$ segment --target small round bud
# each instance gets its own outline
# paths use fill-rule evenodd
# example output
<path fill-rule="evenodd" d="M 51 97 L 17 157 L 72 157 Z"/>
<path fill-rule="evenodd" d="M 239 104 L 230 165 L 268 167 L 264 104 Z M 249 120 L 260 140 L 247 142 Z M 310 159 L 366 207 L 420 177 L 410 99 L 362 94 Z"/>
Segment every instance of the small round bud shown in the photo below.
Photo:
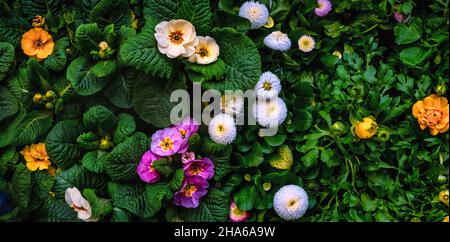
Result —
<path fill-rule="evenodd" d="M 246 180 L 248 182 L 252 181 L 251 180 L 251 175 L 247 173 L 244 175 L 244 180 Z"/>
<path fill-rule="evenodd" d="M 45 105 L 45 108 L 49 110 L 52 110 L 54 107 L 53 103 L 49 102 L 48 101 Z"/>
<path fill-rule="evenodd" d="M 271 183 L 269 182 L 265 182 L 264 184 L 263 182 L 263 186 L 262 184 L 264 191 L 269 191 L 271 188 Z"/>

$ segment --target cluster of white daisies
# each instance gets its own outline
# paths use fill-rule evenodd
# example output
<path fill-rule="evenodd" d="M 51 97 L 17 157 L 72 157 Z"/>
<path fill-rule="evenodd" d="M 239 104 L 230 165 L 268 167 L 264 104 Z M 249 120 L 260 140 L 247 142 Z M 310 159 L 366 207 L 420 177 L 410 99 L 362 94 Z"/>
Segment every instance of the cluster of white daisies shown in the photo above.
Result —
<path fill-rule="evenodd" d="M 155 26 L 155 33 L 154 35 L 157 41 L 157 45 L 160 52 L 170 58 L 185 57 L 191 62 L 201 64 L 209 64 L 216 61 L 219 55 L 220 49 L 218 45 L 214 39 L 208 36 L 197 36 L 195 28 L 190 22 L 182 19 L 177 19 L 179 20 L 163 21 Z"/>
<path fill-rule="evenodd" d="M 257 29 L 267 25 L 268 23 L 273 22 L 269 16 L 269 12 L 266 6 L 258 2 L 250 1 L 244 3 L 241 7 L 239 11 L 239 16 L 247 19 L 251 22 L 251 26 L 253 29 Z M 275 31 L 268 35 L 264 39 L 264 43 L 268 48 L 284 52 L 291 48 L 291 41 L 288 36 L 288 35 L 280 31 Z M 303 52 L 311 52 L 315 47 L 315 39 L 308 35 L 303 35 L 298 39 L 298 43 L 299 49 Z M 332 9 L 332 3 L 328 0 L 317 0 L 317 5 L 318 5 L 315 9 L 315 14 L 320 17 L 326 16 Z"/>

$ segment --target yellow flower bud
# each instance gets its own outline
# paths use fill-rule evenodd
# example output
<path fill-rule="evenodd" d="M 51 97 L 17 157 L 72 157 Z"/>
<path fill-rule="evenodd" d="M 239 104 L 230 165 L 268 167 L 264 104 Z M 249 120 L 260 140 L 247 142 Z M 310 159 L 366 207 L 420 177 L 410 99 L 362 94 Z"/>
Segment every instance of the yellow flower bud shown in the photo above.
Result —
<path fill-rule="evenodd" d="M 262 25 L 266 28 L 272 28 L 274 25 L 274 21 L 269 15 L 268 22 L 264 25 Z"/>
<path fill-rule="evenodd" d="M 53 103 L 49 102 L 48 101 L 45 105 L 45 108 L 49 110 L 53 109 L 54 107 Z"/>
<path fill-rule="evenodd" d="M 340 59 L 342 59 L 342 55 L 341 52 L 337 51 L 335 51 L 331 54 L 339 58 Z"/>
<path fill-rule="evenodd" d="M 54 92 L 50 90 L 51 91 L 47 91 L 45 94 L 45 95 L 48 99 L 53 98 L 55 97 L 55 93 Z"/>
<path fill-rule="evenodd" d="M 101 41 L 98 46 L 99 46 L 101 52 L 102 51 L 103 51 L 109 48 L 109 46 L 107 42 L 105 41 Z"/>
<path fill-rule="evenodd" d="M 42 95 L 40 93 L 36 93 L 33 97 L 33 102 L 35 103 L 39 103 L 42 99 Z"/>
<path fill-rule="evenodd" d="M 263 182 L 263 186 L 262 184 L 264 191 L 269 191 L 271 188 L 271 183 L 269 182 L 265 182 L 264 184 Z"/>
<path fill-rule="evenodd" d="M 365 117 L 362 122 L 358 121 L 355 126 L 355 133 L 359 138 L 364 139 L 368 139 L 375 135 L 376 132 L 378 128 L 378 126 L 374 119 L 370 117 Z"/>
<path fill-rule="evenodd" d="M 38 28 L 42 27 L 45 23 L 45 18 L 39 15 L 38 15 L 34 17 L 32 21 L 32 26 L 34 27 L 38 27 Z"/>
<path fill-rule="evenodd" d="M 251 175 L 247 173 L 244 175 L 244 179 L 248 182 L 252 181 L 251 180 Z"/>

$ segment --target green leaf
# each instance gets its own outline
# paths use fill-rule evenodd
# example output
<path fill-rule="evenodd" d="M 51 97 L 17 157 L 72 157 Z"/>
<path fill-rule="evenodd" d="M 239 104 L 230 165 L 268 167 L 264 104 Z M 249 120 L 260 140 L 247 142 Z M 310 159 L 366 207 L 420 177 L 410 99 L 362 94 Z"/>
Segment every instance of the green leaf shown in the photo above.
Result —
<path fill-rule="evenodd" d="M 214 180 L 217 181 L 221 181 L 228 173 L 232 171 L 231 165 L 230 164 L 231 156 L 233 149 L 232 145 L 225 145 L 222 149 L 213 151 L 211 148 L 207 152 L 202 146 L 202 152 L 206 155 L 204 156 L 209 158 L 214 164 Z M 205 141 L 204 146 L 206 146 L 206 142 Z M 212 141 L 211 139 L 211 143 L 215 143 Z"/>
<path fill-rule="evenodd" d="M 216 188 L 211 188 L 204 199 L 197 208 L 184 209 L 182 214 L 184 221 L 189 222 L 224 222 L 228 221 L 229 211 L 230 197 L 224 192 Z"/>
<path fill-rule="evenodd" d="M 116 60 L 102 60 L 93 65 L 91 69 L 95 76 L 100 78 L 104 77 L 108 77 L 114 73 L 117 68 L 117 64 Z"/>
<path fill-rule="evenodd" d="M 276 134 L 278 135 L 270 136 L 264 136 L 264 139 L 267 144 L 274 147 L 282 145 L 285 141 L 287 137 L 286 135 L 280 134 Z"/>
<path fill-rule="evenodd" d="M 175 19 L 183 19 L 193 24 L 198 35 L 205 35 L 209 34 L 213 21 L 213 16 L 210 5 L 209 6 L 209 1 L 199 0 L 181 0 Z"/>
<path fill-rule="evenodd" d="M 67 62 L 67 57 L 66 50 L 70 45 L 69 38 L 65 37 L 64 37 L 56 41 L 53 53 L 45 59 L 44 64 L 44 66 L 50 69 L 55 71 L 59 71 L 63 70 Z"/>
<path fill-rule="evenodd" d="M 104 162 L 106 173 L 114 180 L 130 180 L 137 177 L 136 169 L 139 162 L 144 152 L 149 149 L 150 141 L 148 137 L 144 133 L 138 132 L 132 136 L 116 146 L 107 156 Z"/>
<path fill-rule="evenodd" d="M 148 212 L 145 217 L 149 217 L 153 216 L 161 209 L 164 197 L 165 198 L 171 198 L 172 194 L 172 193 L 169 189 L 166 184 L 161 183 L 158 183 L 147 186 L 146 185 L 145 191 L 146 199 L 148 206 Z"/>
<path fill-rule="evenodd" d="M 90 17 L 89 22 L 95 22 L 102 28 L 114 23 L 114 27 L 117 31 L 122 25 L 131 25 L 131 11 L 128 5 L 128 0 L 102 0 L 97 3 L 90 13 Z"/>
<path fill-rule="evenodd" d="M 48 134 L 45 142 L 47 154 L 49 155 L 51 162 L 62 168 L 67 168 L 78 162 L 81 157 L 81 147 L 77 143 L 77 139 L 79 135 L 83 132 L 82 126 L 78 122 L 74 120 L 65 120 L 67 121 L 62 121 L 56 124 L 53 128 Z"/>
<path fill-rule="evenodd" d="M 325 149 L 321 151 L 320 158 L 328 167 L 338 166 L 340 165 L 339 158 L 334 150 L 330 149 Z"/>
<path fill-rule="evenodd" d="M 11 65 L 15 58 L 15 52 L 14 47 L 11 43 L 5 42 L 0 42 L 0 81 L 2 81 L 5 77 Z"/>
<path fill-rule="evenodd" d="M 13 191 L 14 199 L 19 207 L 22 208 L 26 209 L 29 203 L 31 193 L 32 189 L 32 180 L 30 171 L 29 171 L 23 163 L 21 163 L 16 166 L 11 182 L 12 189 Z"/>
<path fill-rule="evenodd" d="M 161 183 L 157 183 L 147 187 L 144 190 L 144 187 L 138 184 L 122 184 L 111 182 L 108 185 L 108 191 L 112 200 L 114 209 L 115 207 L 124 209 L 141 218 L 147 218 L 153 216 L 157 212 L 156 210 L 158 202 L 149 205 L 150 196 L 149 192 L 156 192 L 151 195 L 154 196 L 153 201 L 158 201 L 160 196 L 159 190 L 164 188 L 168 190 L 165 184 Z"/>
<path fill-rule="evenodd" d="M 103 91 L 106 97 L 115 105 L 121 108 L 129 108 L 133 107 L 133 93 L 136 82 L 140 79 L 140 73 L 131 68 L 121 68 L 116 71 L 110 78 L 111 79 L 109 84 Z"/>
<path fill-rule="evenodd" d="M 88 201 L 90 205 L 92 210 L 92 214 L 91 217 L 97 219 L 101 219 L 108 214 L 112 212 L 112 205 L 110 201 L 106 199 L 103 199 L 98 197 L 93 189 L 84 189 L 82 194 Z"/>
<path fill-rule="evenodd" d="M 77 141 L 81 148 L 88 150 L 95 150 L 99 149 L 100 145 L 100 141 L 101 137 L 99 137 L 96 133 L 92 132 L 85 132 L 87 133 L 83 133 L 78 136 Z"/>
<path fill-rule="evenodd" d="M 159 22 L 164 21 L 168 21 L 173 20 L 177 11 L 177 3 L 171 0 L 144 0 L 143 3 L 143 13 L 145 18 L 147 19 L 152 18 L 158 21 Z"/>
<path fill-rule="evenodd" d="M 101 105 L 97 105 L 90 108 L 83 114 L 83 123 L 84 127 L 86 130 L 95 131 L 102 130 L 107 131 L 111 131 L 115 128 L 117 123 L 117 119 L 113 112 Z"/>
<path fill-rule="evenodd" d="M 200 82 L 209 81 L 215 79 L 222 79 L 225 72 L 226 67 L 224 62 L 219 58 L 217 61 L 206 65 L 203 65 L 194 63 L 186 62 L 185 69 L 189 76 L 190 80 L 194 81 L 195 82 Z"/>
<path fill-rule="evenodd" d="M 0 86 L 0 122 L 13 115 L 17 113 L 19 108 L 18 104 L 15 98 L 8 89 L 7 89 L 2 86 Z"/>
<path fill-rule="evenodd" d="M 294 120 L 293 122 L 295 126 L 298 131 L 305 131 L 311 127 L 313 121 L 313 117 L 312 116 L 308 111 L 304 110 L 298 110 L 295 114 Z"/>
<path fill-rule="evenodd" d="M 59 0 L 21 0 L 23 7 L 23 11 L 26 16 L 35 17 L 33 16 L 39 15 L 43 16 L 47 14 L 51 14 L 53 16 L 59 16 L 62 11 L 62 8 L 63 2 Z"/>
<path fill-rule="evenodd" d="M 155 31 L 154 28 L 157 23 L 153 22 L 147 22 L 141 32 L 135 36 L 126 40 L 121 46 L 119 52 L 119 57 L 122 62 L 146 73 L 147 74 L 164 78 L 168 78 L 172 75 L 174 68 L 174 62 L 166 56 L 160 53 L 157 47 L 157 43 L 154 35 Z"/>
<path fill-rule="evenodd" d="M 144 79 L 139 81 L 135 86 L 133 99 L 134 109 L 141 119 L 148 123 L 161 128 L 171 125 L 170 114 L 176 103 L 170 101 L 171 92 L 178 89 L 186 89 L 186 84 L 181 82 L 170 82 L 157 78 L 152 79 Z"/>
<path fill-rule="evenodd" d="M 169 160 L 165 158 L 160 158 L 162 159 L 156 160 L 152 163 L 152 165 L 159 173 L 165 177 L 167 177 L 171 174 L 174 173 L 174 169 L 172 166 L 172 162 Z"/>
<path fill-rule="evenodd" d="M 105 40 L 104 37 L 102 30 L 98 27 L 97 23 L 91 23 L 87 24 L 83 24 L 78 27 L 75 34 L 75 42 L 80 50 L 99 50 L 98 46 L 100 42 Z"/>
<path fill-rule="evenodd" d="M 220 91 L 227 90 L 247 90 L 253 88 L 260 76 L 261 72 L 261 59 L 258 51 L 253 41 L 244 34 L 238 32 L 231 28 L 214 29 L 211 34 L 220 47 L 220 53 L 219 57 L 224 61 L 226 66 L 224 79 L 210 82 L 204 82 L 203 85 L 206 89 L 215 89 Z"/>
<path fill-rule="evenodd" d="M 105 87 L 108 82 L 108 79 L 104 78 L 97 77 L 94 73 L 92 69 L 93 68 L 91 64 L 86 57 L 81 56 L 71 62 L 67 69 L 67 78 L 71 83 L 75 91 L 80 95 L 86 96 L 94 94 L 100 91 Z"/>
<path fill-rule="evenodd" d="M 32 97 L 33 93 L 28 90 L 32 90 L 32 86 L 28 71 L 26 68 L 22 67 L 17 70 L 8 81 L 7 83 L 7 87 L 9 90 L 15 97 L 24 107 L 27 107 L 31 102 Z"/>
<path fill-rule="evenodd" d="M 46 211 L 46 216 L 42 217 L 42 221 L 49 222 L 70 222 L 79 221 L 77 217 L 77 213 L 64 201 L 51 198 L 49 199 L 48 199 L 44 207 L 45 213 Z"/>
<path fill-rule="evenodd" d="M 328 53 L 325 53 L 320 57 L 320 61 L 323 65 L 329 69 L 334 69 L 334 66 L 339 62 L 339 58 L 336 56 Z"/>
<path fill-rule="evenodd" d="M 53 120 L 51 112 L 45 112 L 33 111 L 28 113 L 25 119 L 18 127 L 18 132 L 14 142 L 15 145 L 20 145 L 31 144 L 36 142 L 40 139 L 44 137 L 53 126 Z"/>
<path fill-rule="evenodd" d="M 55 181 L 54 177 L 46 172 L 35 172 L 33 173 L 32 174 L 32 189 L 30 199 L 30 201 L 28 205 L 28 209 L 30 210 L 34 210 L 42 206 L 44 203 L 49 197 L 49 193 L 53 187 Z"/>
<path fill-rule="evenodd" d="M 233 196 L 236 204 L 240 209 L 247 211 L 252 210 L 256 202 L 256 200 L 258 196 L 256 187 L 252 185 L 246 185 L 238 192 Z"/>
<path fill-rule="evenodd" d="M 399 45 L 412 43 L 421 38 L 422 32 L 422 20 L 419 18 L 414 18 L 414 19 L 409 25 L 409 26 L 403 23 L 398 23 L 394 28 L 394 33 L 396 37 L 395 42 Z"/>
<path fill-rule="evenodd" d="M 319 156 L 319 151 L 316 149 L 314 149 L 310 151 L 300 159 L 303 161 L 303 165 L 307 168 L 311 167 L 316 164 L 317 164 L 317 160 Z"/>
<path fill-rule="evenodd" d="M 19 112 L 14 116 L 4 122 L 0 122 L 0 148 L 2 148 L 12 143 L 13 141 L 16 137 L 19 131 L 17 128 L 24 119 L 25 119 L 26 115 L 26 110 L 23 108 L 19 108 Z"/>
<path fill-rule="evenodd" d="M 171 181 L 168 185 L 171 190 L 173 191 L 177 191 L 181 188 L 184 177 L 184 170 L 182 169 L 177 169 L 174 174 Z"/>
<path fill-rule="evenodd" d="M 241 32 L 245 32 L 251 29 L 251 23 L 248 19 L 241 17 L 233 12 L 229 10 L 221 9 L 217 9 L 215 12 L 215 17 L 216 15 L 217 22 L 220 27 L 231 27 Z"/>
<path fill-rule="evenodd" d="M 25 18 L 16 16 L 15 17 L 9 18 L 4 18 L 0 19 L 0 42 L 8 42 L 12 44 L 16 47 L 20 47 L 21 39 L 24 33 L 29 30 L 30 23 L 29 25 L 29 23 Z"/>
<path fill-rule="evenodd" d="M 411 66 L 418 66 L 431 56 L 433 54 L 433 50 L 430 48 L 426 50 L 422 48 L 418 47 L 412 47 L 404 49 L 400 52 L 399 56 L 401 61 L 405 64 Z"/>
<path fill-rule="evenodd" d="M 129 137 L 134 133 L 136 129 L 136 125 L 134 117 L 131 115 L 126 113 L 122 113 L 118 115 L 118 123 L 114 133 L 114 143 L 118 144 L 119 143 L 120 143 L 124 140 Z"/>
<path fill-rule="evenodd" d="M 101 173 L 105 171 L 104 166 L 104 161 L 106 158 L 108 153 L 105 152 L 100 150 L 95 151 L 87 152 L 83 157 L 81 161 L 83 167 L 92 172 L 97 173 Z"/>
<path fill-rule="evenodd" d="M 32 58 L 27 61 L 27 66 L 31 82 L 36 84 L 45 91 L 51 90 L 51 85 L 50 81 L 52 80 L 49 71 L 34 58 Z"/>
<path fill-rule="evenodd" d="M 100 194 L 105 194 L 108 181 L 108 177 L 106 175 L 93 173 L 83 168 L 80 164 L 76 164 L 68 169 L 64 170 L 56 175 L 56 181 L 53 190 L 55 192 L 56 198 L 64 198 L 65 191 L 69 188 L 77 187 L 77 189 L 82 191 L 83 189 L 88 188 L 94 189 Z"/>

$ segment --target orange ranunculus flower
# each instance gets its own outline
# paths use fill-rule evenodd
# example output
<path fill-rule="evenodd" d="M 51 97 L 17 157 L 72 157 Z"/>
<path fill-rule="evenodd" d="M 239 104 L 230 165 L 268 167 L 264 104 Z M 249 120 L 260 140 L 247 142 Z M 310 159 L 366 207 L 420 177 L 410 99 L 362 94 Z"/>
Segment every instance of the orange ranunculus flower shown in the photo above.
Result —
<path fill-rule="evenodd" d="M 428 127 L 430 128 L 430 132 L 433 136 L 439 133 L 443 133 L 449 130 L 449 107 L 448 100 L 444 97 L 440 97 L 436 94 L 432 94 L 424 99 L 418 101 L 413 105 L 412 112 L 413 116 L 417 119 L 421 129 L 423 130 Z"/>
<path fill-rule="evenodd" d="M 31 144 L 29 147 L 28 145 L 20 152 L 23 156 L 26 162 L 26 167 L 31 171 L 41 170 L 48 169 L 51 164 L 45 148 L 45 144 L 43 143 L 39 143 L 37 144 Z"/>
<path fill-rule="evenodd" d="M 373 117 L 364 117 L 362 121 L 358 121 L 355 126 L 355 133 L 359 138 L 364 139 L 368 139 L 375 135 L 376 132 L 378 128 L 378 126 Z"/>
<path fill-rule="evenodd" d="M 21 42 L 21 47 L 25 54 L 30 57 L 35 58 L 40 61 L 46 58 L 53 53 L 54 45 L 55 45 L 50 34 L 42 28 L 34 28 L 23 34 Z"/>

